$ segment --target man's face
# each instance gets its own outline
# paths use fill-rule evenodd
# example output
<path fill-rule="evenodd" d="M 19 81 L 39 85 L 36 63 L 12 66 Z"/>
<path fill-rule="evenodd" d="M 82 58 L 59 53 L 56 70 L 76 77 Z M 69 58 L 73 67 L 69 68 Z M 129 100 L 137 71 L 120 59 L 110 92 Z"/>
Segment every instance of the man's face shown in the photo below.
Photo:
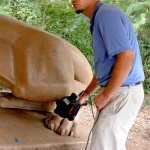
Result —
<path fill-rule="evenodd" d="M 88 4 L 89 6 L 92 0 L 72 0 L 72 3 L 76 13 L 78 13 L 78 14 L 83 12 L 88 6 Z"/>

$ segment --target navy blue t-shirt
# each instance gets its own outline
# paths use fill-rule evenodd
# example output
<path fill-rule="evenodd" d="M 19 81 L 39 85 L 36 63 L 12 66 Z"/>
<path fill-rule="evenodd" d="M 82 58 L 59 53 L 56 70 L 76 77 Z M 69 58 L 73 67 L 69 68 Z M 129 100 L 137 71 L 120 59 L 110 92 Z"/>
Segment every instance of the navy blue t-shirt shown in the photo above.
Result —
<path fill-rule="evenodd" d="M 133 27 L 130 21 L 126 15 L 118 8 L 114 6 L 105 4 L 99 1 L 94 10 L 93 15 L 90 21 L 91 25 L 92 35 L 92 45 L 94 53 L 94 62 L 95 74 L 98 80 L 98 84 L 104 86 L 106 86 L 111 76 L 114 65 L 116 61 L 116 54 L 117 54 L 126 50 L 132 50 L 134 54 L 134 62 L 131 70 L 128 76 L 124 82 L 123 85 L 128 85 L 133 84 L 140 81 L 144 81 L 144 73 L 138 43 Z"/>

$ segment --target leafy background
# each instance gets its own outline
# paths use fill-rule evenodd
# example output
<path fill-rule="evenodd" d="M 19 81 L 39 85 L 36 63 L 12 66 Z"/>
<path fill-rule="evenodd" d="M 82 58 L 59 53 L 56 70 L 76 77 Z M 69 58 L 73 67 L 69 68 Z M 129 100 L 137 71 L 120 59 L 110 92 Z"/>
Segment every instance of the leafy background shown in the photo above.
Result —
<path fill-rule="evenodd" d="M 90 45 L 91 41 L 91 38 L 89 30 L 89 20 L 82 15 L 77 15 L 74 11 L 72 7 L 71 0 L 0 0 L 0 13 L 9 16 L 13 17 L 17 19 L 45 30 L 49 32 L 67 40 L 80 49 L 87 58 L 93 67 L 93 53 Z M 133 24 L 135 31 L 137 35 L 141 52 L 145 74 L 146 78 L 144 84 L 145 93 L 150 93 L 150 0 L 125 0 L 127 1 L 121 0 L 103 0 L 103 2 L 118 6 L 127 14 Z"/>

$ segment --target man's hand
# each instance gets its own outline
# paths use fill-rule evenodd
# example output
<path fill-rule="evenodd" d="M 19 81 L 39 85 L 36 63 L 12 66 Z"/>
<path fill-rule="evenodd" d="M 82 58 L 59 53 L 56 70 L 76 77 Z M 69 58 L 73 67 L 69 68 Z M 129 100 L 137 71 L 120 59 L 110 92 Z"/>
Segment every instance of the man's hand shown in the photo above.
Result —
<path fill-rule="evenodd" d="M 101 110 L 103 108 L 110 102 L 111 98 L 110 98 L 106 95 L 105 95 L 103 91 L 102 93 L 100 93 L 96 96 L 94 98 L 94 102 L 96 106 L 97 110 Z"/>
<path fill-rule="evenodd" d="M 89 99 L 89 97 L 88 93 L 84 92 L 79 98 L 78 100 L 80 104 L 82 104 Z"/>
<path fill-rule="evenodd" d="M 89 95 L 90 95 L 96 91 L 99 87 L 100 86 L 96 83 L 98 82 L 96 77 L 97 76 L 93 75 L 93 78 L 91 82 L 85 90 L 85 92 L 80 96 L 78 100 L 81 105 L 83 103 L 89 99 Z"/>

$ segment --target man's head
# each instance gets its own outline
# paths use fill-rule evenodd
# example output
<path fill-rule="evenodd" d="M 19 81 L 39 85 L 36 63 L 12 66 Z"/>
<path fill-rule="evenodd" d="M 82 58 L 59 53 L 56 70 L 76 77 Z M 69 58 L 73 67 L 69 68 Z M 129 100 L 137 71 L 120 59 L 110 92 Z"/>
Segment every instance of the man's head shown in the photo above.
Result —
<path fill-rule="evenodd" d="M 75 12 L 79 14 L 80 13 L 82 13 L 88 17 L 90 17 L 97 2 L 99 2 L 99 0 L 72 0 L 72 3 L 75 10 Z"/>

